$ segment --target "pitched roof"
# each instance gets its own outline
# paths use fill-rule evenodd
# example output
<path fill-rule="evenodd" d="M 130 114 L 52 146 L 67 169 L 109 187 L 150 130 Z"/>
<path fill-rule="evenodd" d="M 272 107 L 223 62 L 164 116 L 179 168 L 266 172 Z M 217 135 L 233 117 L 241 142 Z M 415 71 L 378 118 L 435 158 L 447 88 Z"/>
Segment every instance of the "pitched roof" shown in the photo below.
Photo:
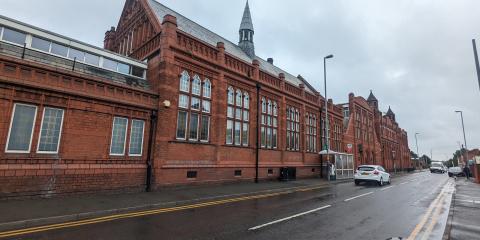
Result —
<path fill-rule="evenodd" d="M 386 114 L 386 115 L 391 116 L 395 115 L 394 114 L 389 105 L 389 108 Z"/>
<path fill-rule="evenodd" d="M 370 90 L 370 94 L 367 100 L 368 102 L 373 101 L 379 101 L 377 99 L 373 94 L 372 90 Z"/>
<path fill-rule="evenodd" d="M 254 31 L 253 23 L 252 20 L 249 7 L 248 0 L 247 0 L 243 15 L 240 27 L 240 30 L 245 29 Z"/>
<path fill-rule="evenodd" d="M 176 17 L 177 21 L 177 26 L 180 30 L 189 34 L 215 47 L 218 42 L 223 42 L 225 46 L 225 51 L 230 54 L 248 63 L 252 63 L 253 59 L 248 56 L 239 46 L 213 32 L 182 15 L 174 11 L 160 3 L 154 0 L 148 0 L 149 5 L 157 17 L 160 22 L 162 21 L 164 16 L 168 14 Z M 304 82 L 293 75 L 269 63 L 265 60 L 257 56 L 254 57 L 260 62 L 260 69 L 277 77 L 281 73 L 285 73 L 285 80 L 290 83 L 298 87 L 299 85 Z M 317 91 L 307 83 L 305 90 L 310 93 L 314 93 Z"/>

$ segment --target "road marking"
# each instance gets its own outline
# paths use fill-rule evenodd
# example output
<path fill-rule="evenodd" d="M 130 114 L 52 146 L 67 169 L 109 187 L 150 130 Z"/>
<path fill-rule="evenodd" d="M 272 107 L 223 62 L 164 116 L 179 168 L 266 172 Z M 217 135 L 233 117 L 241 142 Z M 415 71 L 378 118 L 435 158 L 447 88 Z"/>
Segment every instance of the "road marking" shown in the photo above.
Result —
<path fill-rule="evenodd" d="M 214 201 L 194 204 L 175 207 L 155 209 L 122 214 L 118 214 L 95 218 L 68 222 L 55 224 L 46 225 L 15 230 L 0 232 L 0 238 L 9 237 L 28 234 L 52 230 L 99 223 L 122 219 L 138 217 L 184 210 L 205 207 L 224 204 L 250 200 L 266 198 L 289 194 L 301 191 L 312 191 L 314 190 L 328 187 L 328 184 L 323 186 L 320 186 L 280 192 L 234 198 Z"/>
<path fill-rule="evenodd" d="M 380 191 L 384 191 L 393 187 L 395 186 L 393 185 L 385 188 L 380 189 Z"/>
<path fill-rule="evenodd" d="M 328 205 L 321 207 L 304 212 L 300 213 L 287 217 L 270 222 L 260 225 L 247 229 L 251 231 L 253 230 L 257 230 L 264 227 L 278 223 L 282 222 L 298 217 L 309 214 L 315 212 L 331 207 L 331 205 Z"/>
<path fill-rule="evenodd" d="M 441 204 L 436 207 L 436 209 L 431 218 L 432 218 L 429 225 L 428 226 L 423 235 L 422 240 L 427 240 L 432 232 L 434 225 L 437 223 L 440 212 L 442 209 L 441 205 L 444 201 L 446 197 L 446 194 L 442 194 L 442 196 L 438 203 L 439 204 Z"/>
<path fill-rule="evenodd" d="M 365 193 L 360 195 L 349 198 L 344 200 L 344 202 L 347 202 L 363 196 L 365 196 L 373 193 L 373 191 L 371 192 Z"/>
<path fill-rule="evenodd" d="M 407 184 L 409 182 L 402 182 L 404 183 L 400 183 L 400 185 Z"/>
<path fill-rule="evenodd" d="M 423 216 L 421 220 L 416 226 L 412 232 L 407 239 L 408 240 L 412 240 L 416 239 L 418 234 L 420 233 L 433 211 L 437 208 L 441 208 L 441 199 L 443 199 L 447 191 L 452 186 L 451 182 L 447 181 L 447 182 L 438 195 L 430 205 L 426 212 Z"/>

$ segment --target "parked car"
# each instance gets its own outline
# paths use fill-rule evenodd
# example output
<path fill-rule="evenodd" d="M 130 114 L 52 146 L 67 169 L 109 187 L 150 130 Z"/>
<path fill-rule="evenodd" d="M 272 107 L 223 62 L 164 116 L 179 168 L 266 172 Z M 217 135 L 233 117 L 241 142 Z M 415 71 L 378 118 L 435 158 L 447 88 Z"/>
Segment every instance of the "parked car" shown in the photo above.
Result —
<path fill-rule="evenodd" d="M 431 164 L 430 171 L 432 173 L 442 173 L 442 175 L 446 171 L 443 164 L 442 163 L 434 162 Z"/>
<path fill-rule="evenodd" d="M 458 176 L 465 176 L 465 175 L 461 167 L 450 167 L 448 170 L 448 175 L 449 177 Z"/>
<path fill-rule="evenodd" d="M 359 185 L 362 182 L 374 182 L 378 184 L 379 186 L 383 186 L 385 182 L 386 183 L 390 184 L 391 181 L 390 174 L 386 172 L 386 171 L 382 166 L 376 165 L 362 165 L 357 168 L 357 169 L 354 176 L 354 181 L 355 185 Z"/>

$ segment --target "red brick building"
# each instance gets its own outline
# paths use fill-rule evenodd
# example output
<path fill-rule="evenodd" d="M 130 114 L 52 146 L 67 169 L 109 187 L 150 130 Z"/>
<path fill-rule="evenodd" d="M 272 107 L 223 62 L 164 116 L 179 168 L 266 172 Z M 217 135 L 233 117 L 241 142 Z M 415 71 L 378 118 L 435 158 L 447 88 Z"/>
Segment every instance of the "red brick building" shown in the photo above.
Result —
<path fill-rule="evenodd" d="M 164 185 L 213 182 L 255 179 L 277 179 L 281 167 L 295 167 L 297 177 L 317 176 L 326 158 L 321 158 L 318 153 L 325 144 L 325 102 L 329 109 L 329 148 L 336 152 L 351 151 L 357 158 L 357 163 L 383 163 L 387 166 L 393 166 L 390 158 L 382 158 L 382 142 L 377 134 L 376 123 L 384 124 L 374 108 L 365 99 L 351 95 L 349 106 L 351 113 L 346 119 L 344 106 L 335 105 L 332 100 L 326 101 L 300 74 L 296 77 L 274 65 L 273 59 L 264 60 L 255 55 L 253 26 L 247 2 L 239 33 L 239 44 L 232 43 L 154 0 L 127 0 L 117 27 L 112 27 L 105 35 L 105 50 L 6 18 L 0 17 L 0 150 L 0 178 L 0 191 L 0 197 L 104 190 L 157 188 Z M 400 145 L 408 150 L 406 139 L 393 136 Z M 354 136 L 358 128 L 362 137 Z"/>

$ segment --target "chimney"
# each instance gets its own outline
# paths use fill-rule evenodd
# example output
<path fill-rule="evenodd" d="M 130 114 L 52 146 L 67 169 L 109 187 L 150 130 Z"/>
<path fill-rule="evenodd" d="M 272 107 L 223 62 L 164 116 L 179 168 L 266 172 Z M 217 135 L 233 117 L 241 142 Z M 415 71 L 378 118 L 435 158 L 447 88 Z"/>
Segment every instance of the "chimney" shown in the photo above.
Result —
<path fill-rule="evenodd" d="M 106 31 L 104 41 L 104 49 L 111 50 L 109 51 L 114 51 L 114 46 L 113 46 L 115 38 L 116 32 L 115 27 L 112 26 L 110 30 L 108 31 Z"/>
<path fill-rule="evenodd" d="M 269 58 L 268 57 L 267 62 L 273 65 L 274 60 L 272 59 L 274 58 Z"/>

